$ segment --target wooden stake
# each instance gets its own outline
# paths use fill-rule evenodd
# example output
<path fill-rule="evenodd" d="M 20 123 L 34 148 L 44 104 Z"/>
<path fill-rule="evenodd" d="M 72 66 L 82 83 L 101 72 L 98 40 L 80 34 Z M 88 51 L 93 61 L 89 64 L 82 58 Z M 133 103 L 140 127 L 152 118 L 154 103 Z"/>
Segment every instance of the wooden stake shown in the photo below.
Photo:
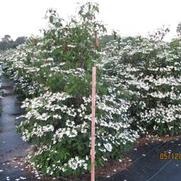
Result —
<path fill-rule="evenodd" d="M 95 65 L 92 69 L 92 107 L 91 122 L 91 181 L 95 181 L 95 118 L 96 102 L 96 68 Z"/>
<path fill-rule="evenodd" d="M 95 48 L 99 48 L 100 45 L 98 36 L 96 30 L 95 32 Z"/>

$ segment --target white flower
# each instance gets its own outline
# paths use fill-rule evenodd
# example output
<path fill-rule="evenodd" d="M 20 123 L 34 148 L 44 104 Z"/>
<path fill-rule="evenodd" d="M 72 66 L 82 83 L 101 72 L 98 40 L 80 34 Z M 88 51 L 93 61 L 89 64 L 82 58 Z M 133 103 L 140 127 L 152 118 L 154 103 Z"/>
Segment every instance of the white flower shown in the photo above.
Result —
<path fill-rule="evenodd" d="M 105 145 L 104 143 L 104 147 L 105 147 L 107 151 L 111 152 L 112 150 L 112 145 L 110 143 L 106 143 Z"/>

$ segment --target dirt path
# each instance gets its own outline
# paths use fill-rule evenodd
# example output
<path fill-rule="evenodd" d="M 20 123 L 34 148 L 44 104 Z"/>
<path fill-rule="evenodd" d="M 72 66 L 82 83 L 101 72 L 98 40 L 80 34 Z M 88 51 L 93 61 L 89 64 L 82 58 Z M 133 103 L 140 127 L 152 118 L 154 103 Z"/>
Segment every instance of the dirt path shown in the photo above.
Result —
<path fill-rule="evenodd" d="M 4 78 L 2 78 L 1 91 L 2 89 L 3 95 L 1 101 L 2 111 L 0 119 L 0 181 L 11 180 L 36 180 L 33 175 L 32 175 L 25 171 L 24 167 L 21 161 L 24 156 L 26 155 L 26 151 L 29 147 L 28 143 L 23 142 L 19 134 L 17 134 L 16 129 L 15 117 L 20 113 L 20 109 L 17 105 L 17 100 L 15 94 L 14 96 L 13 86 L 12 82 L 11 82 Z"/>

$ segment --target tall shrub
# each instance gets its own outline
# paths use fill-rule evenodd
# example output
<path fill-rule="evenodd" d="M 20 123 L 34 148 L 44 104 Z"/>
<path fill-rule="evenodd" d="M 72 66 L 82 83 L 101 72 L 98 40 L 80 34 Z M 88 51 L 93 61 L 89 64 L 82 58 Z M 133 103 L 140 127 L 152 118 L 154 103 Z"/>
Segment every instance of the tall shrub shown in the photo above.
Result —
<path fill-rule="evenodd" d="M 114 84 L 110 82 L 112 78 L 108 73 L 101 59 L 103 53 L 97 45 L 95 37 L 103 35 L 105 31 L 105 27 L 96 20 L 96 15 L 99 11 L 96 4 L 87 3 L 81 7 L 77 18 L 73 18 L 67 23 L 60 18 L 54 10 L 50 10 L 46 13 L 50 23 L 48 29 L 44 30 L 44 36 L 41 38 L 32 38 L 23 46 L 19 47 L 11 56 L 7 55 L 5 59 L 7 70 L 16 82 L 19 89 L 24 95 L 25 100 L 22 106 L 26 112 L 22 117 L 24 118 L 18 128 L 22 135 L 23 139 L 36 145 L 37 151 L 30 157 L 32 164 L 44 173 L 51 175 L 64 175 L 79 174 L 90 170 L 90 122 L 91 112 L 90 108 L 91 80 L 91 70 L 93 65 L 96 64 L 98 69 L 97 80 L 97 100 L 96 123 L 96 166 L 102 165 L 110 159 L 120 158 L 122 152 L 127 149 L 132 142 L 136 139 L 137 135 L 136 131 L 130 131 L 130 125 L 131 119 L 128 118 L 126 113 L 129 105 L 124 96 L 116 91 Z M 33 89 L 37 91 L 32 91 L 32 85 L 39 85 Z"/>

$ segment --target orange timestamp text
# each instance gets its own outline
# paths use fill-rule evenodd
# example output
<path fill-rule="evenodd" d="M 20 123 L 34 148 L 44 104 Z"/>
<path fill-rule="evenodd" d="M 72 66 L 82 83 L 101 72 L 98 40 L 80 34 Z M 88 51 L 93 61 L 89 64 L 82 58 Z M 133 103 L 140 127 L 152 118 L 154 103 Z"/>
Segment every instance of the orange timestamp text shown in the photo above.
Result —
<path fill-rule="evenodd" d="M 181 153 L 171 153 L 167 152 L 163 152 L 161 153 L 160 154 L 160 159 L 163 160 L 167 160 L 172 159 L 177 160 L 181 160 Z"/>

